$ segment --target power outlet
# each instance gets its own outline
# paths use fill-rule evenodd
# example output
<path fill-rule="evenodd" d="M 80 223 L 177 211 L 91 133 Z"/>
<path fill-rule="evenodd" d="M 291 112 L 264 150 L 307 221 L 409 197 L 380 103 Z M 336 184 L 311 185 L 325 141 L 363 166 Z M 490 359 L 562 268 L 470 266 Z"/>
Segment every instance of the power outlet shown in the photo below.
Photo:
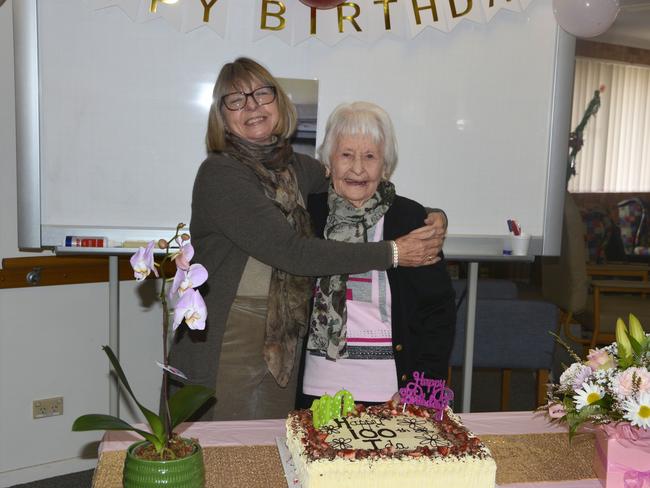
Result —
<path fill-rule="evenodd" d="M 52 397 L 54 398 L 42 399 L 33 401 L 33 418 L 35 419 L 47 417 L 63 415 L 63 397 Z"/>

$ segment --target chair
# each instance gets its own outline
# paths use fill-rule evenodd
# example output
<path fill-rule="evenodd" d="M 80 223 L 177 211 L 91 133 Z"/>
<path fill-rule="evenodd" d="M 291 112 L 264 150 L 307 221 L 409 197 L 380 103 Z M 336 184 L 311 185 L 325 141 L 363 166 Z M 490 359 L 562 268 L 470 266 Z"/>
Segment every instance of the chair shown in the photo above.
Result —
<path fill-rule="evenodd" d="M 633 198 L 622 201 L 617 204 L 619 217 L 619 226 L 621 230 L 621 236 L 626 254 L 631 255 L 634 253 L 634 249 L 637 245 L 639 241 L 639 236 L 641 229 L 646 217 L 645 209 L 641 200 L 637 198 Z"/>
<path fill-rule="evenodd" d="M 628 313 L 634 313 L 643 322 L 650 323 L 650 300 L 646 294 L 650 293 L 648 278 L 649 266 L 641 264 L 587 264 L 587 253 L 585 243 L 585 226 L 578 209 L 570 193 L 566 193 L 563 216 L 561 254 L 558 258 L 546 257 L 542 259 L 542 291 L 544 298 L 556 304 L 562 311 L 561 323 L 565 334 L 572 341 L 592 348 L 599 344 L 609 344 L 615 340 L 615 326 L 618 316 L 627 319 Z M 571 329 L 571 324 L 577 322 L 582 326 L 581 336 L 575 335 Z M 591 276 L 607 277 L 611 279 L 592 280 Z M 625 280 L 613 279 L 624 276 Z M 639 278 L 634 281 L 628 278 Z"/>
<path fill-rule="evenodd" d="M 602 263 L 606 261 L 606 247 L 612 235 L 614 226 L 611 219 L 604 210 L 596 208 L 581 211 L 581 216 L 586 228 L 585 240 L 588 252 L 589 261 L 595 263 Z"/>
<path fill-rule="evenodd" d="M 650 254 L 650 249 L 646 238 L 647 232 L 647 215 L 644 203 L 640 198 L 633 198 L 622 201 L 618 203 L 619 226 L 621 230 L 621 236 L 625 252 L 628 256 L 637 255 L 646 255 Z"/>
<path fill-rule="evenodd" d="M 554 304 L 538 300 L 523 300 L 518 298 L 517 286 L 514 282 L 506 280 L 481 279 L 478 281 L 474 349 L 474 368 L 499 369 L 501 373 L 501 410 L 509 410 L 511 373 L 513 369 L 527 369 L 536 371 L 537 404 L 542 406 L 546 401 L 546 387 L 553 361 L 554 339 L 548 331 L 556 331 L 558 326 L 558 309 Z M 465 280 L 454 280 L 454 286 L 459 299 L 455 343 L 451 353 L 448 381 L 450 383 L 452 367 L 463 366 L 467 304 L 464 299 Z"/>

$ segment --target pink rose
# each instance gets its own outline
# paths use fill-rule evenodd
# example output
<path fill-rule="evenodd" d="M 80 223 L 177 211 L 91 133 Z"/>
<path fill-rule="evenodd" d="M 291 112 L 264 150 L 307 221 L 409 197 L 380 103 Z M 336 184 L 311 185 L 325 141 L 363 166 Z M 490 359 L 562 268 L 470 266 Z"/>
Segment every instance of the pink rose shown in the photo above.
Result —
<path fill-rule="evenodd" d="M 615 365 L 613 356 L 609 354 L 603 349 L 590 349 L 589 353 L 587 356 L 587 360 L 586 364 L 594 371 L 613 368 Z"/>
<path fill-rule="evenodd" d="M 553 403 L 548 406 L 548 412 L 550 417 L 558 419 L 563 417 L 567 414 L 562 404 L 557 403 Z"/>
<path fill-rule="evenodd" d="M 630 397 L 636 390 L 634 383 L 635 378 L 638 385 L 638 392 L 642 394 L 650 392 L 650 372 L 645 368 L 635 367 L 631 367 L 619 374 L 614 381 L 614 389 L 621 397 Z"/>

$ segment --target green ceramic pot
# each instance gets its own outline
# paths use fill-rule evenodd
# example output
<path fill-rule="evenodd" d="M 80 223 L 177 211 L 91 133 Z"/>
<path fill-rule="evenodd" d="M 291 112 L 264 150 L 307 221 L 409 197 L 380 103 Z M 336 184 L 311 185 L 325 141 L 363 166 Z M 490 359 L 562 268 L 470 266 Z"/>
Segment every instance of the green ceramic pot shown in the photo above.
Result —
<path fill-rule="evenodd" d="M 155 461 L 139 459 L 133 455 L 134 450 L 147 441 L 143 441 L 132 444 L 128 449 L 123 472 L 123 488 L 158 488 L 162 487 L 177 488 L 203 488 L 205 476 L 202 450 L 199 444 L 189 439 L 184 440 L 194 445 L 194 454 L 185 458 L 167 461 Z"/>

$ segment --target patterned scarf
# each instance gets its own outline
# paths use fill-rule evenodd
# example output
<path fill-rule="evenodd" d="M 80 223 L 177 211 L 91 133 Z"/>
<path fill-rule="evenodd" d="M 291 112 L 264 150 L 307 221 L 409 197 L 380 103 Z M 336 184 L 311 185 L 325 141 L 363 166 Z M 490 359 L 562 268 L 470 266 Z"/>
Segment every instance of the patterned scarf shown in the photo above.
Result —
<path fill-rule="evenodd" d="M 348 275 L 334 275 L 318 278 L 314 303 L 310 322 L 310 328 L 307 349 L 318 350 L 325 354 L 326 358 L 332 360 L 348 357 L 347 346 L 347 313 L 346 300 Z M 324 230 L 325 239 L 347 242 L 367 242 L 367 233 L 385 214 L 392 204 L 395 196 L 394 184 L 382 180 L 373 196 L 360 208 L 356 208 L 346 199 L 340 196 L 330 187 L 328 197 L 329 213 Z"/>
<path fill-rule="evenodd" d="M 298 276 L 273 268 L 271 276 L 264 346 L 264 358 L 270 371 L 279 385 L 283 387 L 288 384 L 293 368 L 299 338 L 304 336 L 307 321 L 312 288 L 312 279 L 308 277 Z M 313 236 L 309 216 L 299 189 L 294 167 L 295 157 L 291 146 L 287 140 L 280 140 L 268 145 L 253 144 L 228 133 L 226 138 L 227 146 L 225 152 L 253 170 L 262 185 L 265 194 L 282 212 L 292 227 L 300 236 L 309 237 Z"/>

